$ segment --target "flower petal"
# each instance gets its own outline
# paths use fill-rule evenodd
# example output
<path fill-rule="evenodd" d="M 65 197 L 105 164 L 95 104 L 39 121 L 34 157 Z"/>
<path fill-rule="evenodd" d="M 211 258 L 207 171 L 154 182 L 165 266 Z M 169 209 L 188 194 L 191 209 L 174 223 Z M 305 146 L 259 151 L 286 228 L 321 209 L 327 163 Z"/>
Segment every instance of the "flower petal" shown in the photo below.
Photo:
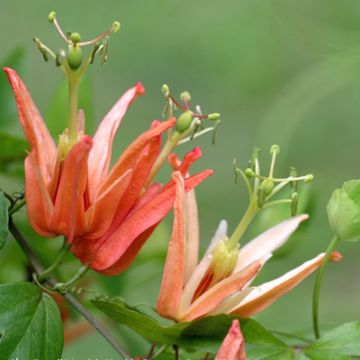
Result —
<path fill-rule="evenodd" d="M 245 347 L 245 341 L 240 329 L 239 320 L 233 320 L 232 325 L 228 332 L 228 333 L 223 342 L 214 360 L 246 360 Z"/>
<path fill-rule="evenodd" d="M 221 220 L 209 245 L 206 250 L 206 254 L 210 254 L 219 241 L 226 239 L 227 235 L 227 231 L 228 225 L 226 220 Z"/>
<path fill-rule="evenodd" d="M 308 215 L 304 214 L 296 217 L 291 218 L 280 223 L 271 228 L 259 236 L 248 243 L 242 248 L 241 247 L 235 271 L 238 271 L 254 261 L 260 259 L 265 255 L 271 253 L 285 243 L 292 233 L 296 230 L 300 223 L 307 219 L 308 219 Z"/>
<path fill-rule="evenodd" d="M 13 90 L 18 110 L 20 122 L 24 132 L 30 144 L 32 151 L 34 150 L 36 162 L 46 187 L 48 187 L 51 181 L 53 174 L 57 156 L 57 150 L 48 130 L 25 85 L 17 73 L 13 70 L 9 68 L 3 68 L 8 78 Z"/>
<path fill-rule="evenodd" d="M 123 117 L 133 101 L 135 100 L 138 95 L 142 95 L 144 93 L 144 89 L 141 83 L 139 83 L 134 87 L 129 89 L 117 102 L 101 122 L 94 136 L 94 144 L 89 156 L 89 187 L 91 190 L 90 197 L 93 198 L 94 192 L 98 187 L 105 177 L 107 175 L 111 158 L 112 145 L 114 137 L 123 118 Z"/>
<path fill-rule="evenodd" d="M 57 229 L 58 233 L 66 236 L 69 243 L 71 243 L 75 234 L 82 233 L 85 229 L 85 213 L 84 195 L 88 179 L 87 176 L 87 163 L 88 157 L 92 144 L 92 139 L 85 135 L 79 142 L 74 145 L 67 155 L 64 161 L 60 177 L 60 181 L 55 201 L 55 209 L 53 218 L 51 228 Z"/>
<path fill-rule="evenodd" d="M 43 179 L 36 163 L 35 155 L 31 152 L 25 160 L 25 166 L 26 196 L 27 202 L 26 206 L 29 220 L 34 230 L 43 236 L 48 237 L 52 237 L 57 235 L 50 230 L 49 225 L 54 211 L 54 207 Z"/>
<path fill-rule="evenodd" d="M 300 266 L 292 270 L 278 278 L 254 288 L 254 290 L 229 313 L 237 314 L 242 317 L 246 318 L 251 316 L 266 308 L 301 282 L 321 265 L 325 255 L 324 252 L 316 257 L 304 263 Z M 339 261 L 342 256 L 338 253 L 334 252 L 331 257 L 331 260 L 335 261 Z"/>
<path fill-rule="evenodd" d="M 167 187 L 161 191 L 152 199 L 143 206 L 135 213 L 129 217 L 111 234 L 98 240 L 96 245 L 91 244 L 89 249 L 85 241 L 77 251 L 84 253 L 78 256 L 82 258 L 88 256 L 92 268 L 98 271 L 103 271 L 115 264 L 120 259 L 135 240 L 139 236 L 145 231 L 161 221 L 170 210 L 174 202 L 175 196 L 175 184 L 172 180 L 172 186 Z M 196 186 L 206 178 L 213 173 L 211 170 L 206 170 L 185 180 L 185 191 L 189 191 Z"/>
<path fill-rule="evenodd" d="M 105 191 L 120 176 L 124 173 L 129 169 L 133 168 L 137 162 L 139 157 L 143 152 L 150 142 L 159 137 L 162 133 L 175 124 L 176 119 L 174 118 L 164 122 L 156 122 L 150 129 L 139 136 L 133 143 L 129 145 L 120 158 L 116 163 L 109 174 L 101 185 L 99 193 Z M 93 188 L 93 192 L 95 191 Z"/>
<path fill-rule="evenodd" d="M 191 321 L 208 314 L 212 311 L 228 296 L 242 289 L 250 281 L 254 278 L 262 266 L 262 261 L 255 261 L 246 268 L 224 279 L 208 290 L 196 300 L 184 314 L 181 314 L 181 321 Z"/>
<path fill-rule="evenodd" d="M 172 233 L 168 249 L 162 280 L 160 291 L 157 303 L 157 311 L 161 316 L 172 319 L 177 319 L 180 307 L 182 293 L 185 280 L 185 271 L 186 231 L 185 214 L 186 210 L 185 205 L 185 196 L 184 181 L 180 172 L 174 172 L 173 177 L 176 183 L 176 194 L 174 208 L 174 220 Z"/>

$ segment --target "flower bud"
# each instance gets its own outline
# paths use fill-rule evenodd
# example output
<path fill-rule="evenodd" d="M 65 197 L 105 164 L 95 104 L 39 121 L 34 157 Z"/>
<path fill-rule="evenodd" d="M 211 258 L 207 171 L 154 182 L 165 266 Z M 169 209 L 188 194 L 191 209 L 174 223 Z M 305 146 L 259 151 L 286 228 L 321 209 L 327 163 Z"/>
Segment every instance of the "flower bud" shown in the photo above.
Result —
<path fill-rule="evenodd" d="M 69 48 L 67 54 L 67 60 L 69 65 L 71 69 L 75 70 L 79 68 L 81 66 L 83 58 L 82 51 L 80 47 L 78 46 L 69 46 Z"/>
<path fill-rule="evenodd" d="M 344 183 L 341 189 L 336 189 L 333 193 L 327 206 L 327 210 L 330 226 L 335 233 L 341 240 L 354 241 L 360 239 L 360 180 L 353 180 Z"/>
<path fill-rule="evenodd" d="M 177 132 L 182 133 L 187 130 L 190 126 L 193 120 L 193 116 L 191 112 L 189 111 L 182 113 L 177 120 L 176 125 L 176 131 L 179 131 Z"/>

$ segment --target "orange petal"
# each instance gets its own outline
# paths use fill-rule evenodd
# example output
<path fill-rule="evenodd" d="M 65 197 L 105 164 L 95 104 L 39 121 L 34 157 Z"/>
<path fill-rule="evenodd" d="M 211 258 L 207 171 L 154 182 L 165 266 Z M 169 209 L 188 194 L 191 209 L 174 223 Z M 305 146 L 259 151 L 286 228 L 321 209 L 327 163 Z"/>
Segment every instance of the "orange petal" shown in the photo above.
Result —
<path fill-rule="evenodd" d="M 249 317 L 268 307 L 280 297 L 284 295 L 302 281 L 319 267 L 322 263 L 325 254 L 324 253 L 304 263 L 300 266 L 292 270 L 278 278 L 254 288 L 254 290 L 238 305 L 232 310 L 230 312 L 245 318 Z M 339 261 L 341 258 L 338 253 L 334 252 L 331 258 L 334 261 Z"/>
<path fill-rule="evenodd" d="M 216 356 L 215 360 L 246 360 L 245 347 L 245 341 L 240 329 L 239 320 L 234 320 L 231 327 L 220 348 Z"/>
<path fill-rule="evenodd" d="M 53 174 L 57 156 L 57 150 L 48 130 L 25 85 L 21 79 L 15 71 L 9 68 L 3 68 L 6 74 L 12 87 L 16 101 L 20 122 L 24 132 L 30 144 L 31 148 L 34 153 L 36 163 L 39 168 L 42 177 L 46 187 L 48 187 L 51 181 Z"/>
<path fill-rule="evenodd" d="M 235 293 L 240 290 L 253 279 L 261 268 L 262 264 L 261 261 L 257 261 L 244 269 L 219 282 L 208 290 L 195 301 L 186 312 L 187 313 L 181 315 L 181 321 L 191 321 L 207 314 L 214 310 L 226 297 Z"/>
<path fill-rule="evenodd" d="M 54 216 L 52 222 L 52 228 L 57 229 L 57 232 L 66 236 L 69 243 L 71 243 L 74 235 L 84 232 L 85 226 L 85 220 L 84 195 L 87 183 L 87 165 L 88 155 L 92 145 L 92 139 L 85 135 L 79 142 L 72 147 L 64 161 L 62 171 L 60 175 L 60 181 L 57 194 L 56 195 Z"/>
<path fill-rule="evenodd" d="M 90 195 L 92 200 L 95 191 L 108 173 L 109 165 L 111 160 L 112 146 L 114 137 L 123 118 L 123 117 L 133 101 L 135 100 L 138 95 L 142 95 L 144 93 L 144 89 L 141 83 L 139 83 L 134 87 L 129 89 L 117 102 L 101 122 L 94 136 L 94 144 L 89 156 L 89 187 L 91 192 Z"/>
<path fill-rule="evenodd" d="M 83 257 L 90 253 L 94 260 L 91 264 L 92 268 L 98 271 L 103 271 L 115 264 L 123 256 L 134 241 L 145 231 L 161 221 L 170 210 L 174 202 L 175 196 L 175 187 L 173 179 L 172 185 L 162 189 L 155 197 L 145 204 L 136 212 L 131 216 L 127 217 L 126 219 L 113 233 L 98 240 L 96 245 L 90 244 L 88 249 L 86 243 L 79 243 L 79 257 Z M 185 191 L 189 191 L 196 186 L 206 178 L 213 173 L 211 170 L 206 170 L 185 180 Z"/>
<path fill-rule="evenodd" d="M 27 202 L 26 207 L 30 222 L 35 231 L 45 237 L 52 237 L 56 235 L 49 227 L 54 210 L 54 207 L 39 169 L 36 164 L 35 156 L 32 152 L 25 160 L 25 166 L 26 196 Z"/>
<path fill-rule="evenodd" d="M 173 177 L 176 183 L 176 194 L 174 208 L 174 220 L 171 238 L 168 249 L 162 280 L 160 291 L 157 303 L 157 311 L 161 316 L 172 319 L 177 319 L 178 317 L 181 300 L 185 279 L 185 248 L 186 244 L 185 211 L 185 196 L 184 181 L 180 172 L 174 172 Z"/>
<path fill-rule="evenodd" d="M 90 239 L 95 239 L 101 237 L 110 227 L 113 221 L 116 210 L 122 197 L 127 190 L 133 175 L 133 171 L 129 170 L 116 181 L 111 188 L 108 189 L 105 193 L 101 194 L 86 212 L 86 221 L 87 226 L 84 234 Z"/>

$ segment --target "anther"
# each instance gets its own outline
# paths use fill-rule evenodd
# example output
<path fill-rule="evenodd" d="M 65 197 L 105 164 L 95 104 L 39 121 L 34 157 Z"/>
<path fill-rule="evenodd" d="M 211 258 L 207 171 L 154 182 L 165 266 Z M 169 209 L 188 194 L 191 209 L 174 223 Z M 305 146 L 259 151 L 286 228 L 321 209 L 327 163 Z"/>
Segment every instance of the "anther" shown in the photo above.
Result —
<path fill-rule="evenodd" d="M 305 183 L 313 181 L 314 177 L 314 176 L 313 174 L 309 174 L 305 176 L 304 181 Z"/>
<path fill-rule="evenodd" d="M 53 23 L 56 15 L 56 12 L 55 11 L 51 11 L 48 16 L 48 21 L 51 23 Z"/>
<path fill-rule="evenodd" d="M 255 175 L 254 171 L 250 168 L 246 168 L 244 172 L 246 176 L 250 178 L 255 176 Z"/>
<path fill-rule="evenodd" d="M 167 84 L 163 84 L 162 87 L 162 89 L 161 90 L 164 96 L 167 97 L 170 95 L 170 90 L 168 85 Z"/>
<path fill-rule="evenodd" d="M 185 91 L 181 93 L 180 96 L 181 100 L 185 103 L 187 103 L 191 101 L 191 96 L 189 92 L 187 91 Z"/>
<path fill-rule="evenodd" d="M 208 119 L 214 121 L 219 120 L 221 118 L 221 114 L 219 113 L 212 113 L 208 115 Z"/>

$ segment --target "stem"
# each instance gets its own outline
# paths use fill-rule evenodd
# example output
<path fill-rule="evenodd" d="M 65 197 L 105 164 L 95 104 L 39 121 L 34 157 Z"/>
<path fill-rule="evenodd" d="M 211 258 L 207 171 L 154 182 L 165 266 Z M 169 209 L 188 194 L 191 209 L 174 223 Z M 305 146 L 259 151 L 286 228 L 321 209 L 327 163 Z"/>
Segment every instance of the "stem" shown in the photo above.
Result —
<path fill-rule="evenodd" d="M 259 208 L 256 203 L 252 198 L 250 202 L 249 206 L 245 213 L 240 222 L 233 233 L 228 241 L 228 245 L 232 248 L 236 247 L 239 241 L 256 215 L 259 210 Z"/>
<path fill-rule="evenodd" d="M 77 300 L 75 296 L 70 293 L 64 293 L 66 294 L 61 294 L 74 308 L 78 312 L 105 338 L 108 342 L 124 359 L 129 360 L 132 358 L 127 352 L 116 340 L 108 330 Z M 31 265 L 36 273 L 38 274 L 42 273 L 45 269 L 44 268 L 28 244 L 26 240 L 13 222 L 12 218 L 10 216 L 9 221 L 9 229 L 15 239 L 29 260 Z M 54 286 L 59 282 L 54 278 L 48 276 L 47 280 L 50 285 Z"/>
<path fill-rule="evenodd" d="M 151 360 L 153 358 L 157 344 L 155 343 L 156 342 L 152 343 L 151 347 L 146 357 L 147 360 Z"/>
<path fill-rule="evenodd" d="M 16 204 L 9 210 L 9 216 L 13 215 L 15 213 L 21 209 L 26 203 L 25 199 L 18 203 L 14 203 Z"/>
<path fill-rule="evenodd" d="M 65 237 L 63 243 L 63 244 L 60 250 L 57 258 L 53 264 L 42 272 L 42 273 L 37 276 L 38 281 L 42 281 L 45 277 L 46 275 L 50 273 L 56 268 L 60 265 L 67 253 L 68 253 L 69 247 L 67 243 Z"/>
<path fill-rule="evenodd" d="M 68 80 L 69 82 L 69 128 L 68 126 L 69 132 L 69 136 L 70 142 L 75 143 L 77 139 L 78 129 L 77 122 L 78 124 L 78 97 L 79 83 L 78 79 L 74 76 L 70 75 Z"/>
<path fill-rule="evenodd" d="M 330 257 L 337 244 L 339 240 L 338 236 L 334 236 L 329 245 L 326 251 L 326 253 L 321 266 L 318 272 L 314 288 L 313 299 L 313 327 L 316 339 L 320 339 L 319 318 L 319 302 L 320 290 L 322 282 L 326 267 L 330 259 Z"/>
<path fill-rule="evenodd" d="M 89 265 L 85 265 L 81 267 L 80 268 L 71 279 L 64 283 L 57 283 L 55 289 L 58 289 L 62 291 L 60 292 L 66 292 L 69 287 L 75 283 L 85 275 L 89 269 Z"/>

